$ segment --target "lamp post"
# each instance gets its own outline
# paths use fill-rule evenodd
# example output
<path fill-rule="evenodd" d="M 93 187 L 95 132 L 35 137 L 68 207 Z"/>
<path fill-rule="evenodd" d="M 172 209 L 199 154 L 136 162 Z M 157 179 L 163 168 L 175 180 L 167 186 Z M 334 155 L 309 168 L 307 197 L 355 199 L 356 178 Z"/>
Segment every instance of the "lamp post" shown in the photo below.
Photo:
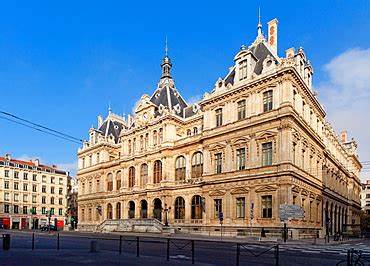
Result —
<path fill-rule="evenodd" d="M 170 208 L 171 207 L 167 208 L 167 204 L 165 202 L 164 208 L 165 206 L 164 210 L 165 214 L 165 226 L 168 226 L 168 213 L 170 209 Z"/>

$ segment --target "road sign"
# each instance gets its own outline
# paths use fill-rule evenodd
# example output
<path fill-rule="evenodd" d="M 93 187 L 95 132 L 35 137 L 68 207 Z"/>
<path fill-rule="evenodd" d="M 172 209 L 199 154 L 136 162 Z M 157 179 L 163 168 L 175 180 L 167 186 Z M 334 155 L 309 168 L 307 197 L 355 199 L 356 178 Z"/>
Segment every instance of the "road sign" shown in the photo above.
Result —
<path fill-rule="evenodd" d="M 281 204 L 279 208 L 279 214 L 280 220 L 285 221 L 294 218 L 304 218 L 304 211 L 300 206 L 296 205 L 285 204 Z"/>

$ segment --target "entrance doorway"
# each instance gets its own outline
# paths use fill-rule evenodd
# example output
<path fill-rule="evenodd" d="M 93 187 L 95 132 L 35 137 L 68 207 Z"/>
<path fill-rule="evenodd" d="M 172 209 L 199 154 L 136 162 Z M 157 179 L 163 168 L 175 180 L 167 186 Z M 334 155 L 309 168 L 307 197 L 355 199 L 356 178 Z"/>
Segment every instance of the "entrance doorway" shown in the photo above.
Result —
<path fill-rule="evenodd" d="M 154 201 L 154 205 L 153 214 L 154 218 L 160 221 L 162 221 L 162 203 L 160 199 L 156 198 Z"/>
<path fill-rule="evenodd" d="M 147 201 L 145 200 L 141 200 L 141 209 L 140 214 L 141 218 L 148 218 L 147 212 L 148 204 L 147 206 Z"/>

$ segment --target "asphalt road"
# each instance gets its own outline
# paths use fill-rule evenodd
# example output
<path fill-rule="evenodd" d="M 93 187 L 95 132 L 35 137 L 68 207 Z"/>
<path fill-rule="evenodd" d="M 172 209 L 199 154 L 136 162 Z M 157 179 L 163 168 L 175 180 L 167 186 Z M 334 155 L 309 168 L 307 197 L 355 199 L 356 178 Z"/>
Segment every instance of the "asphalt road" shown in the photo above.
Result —
<path fill-rule="evenodd" d="M 121 249 L 123 253 L 119 254 L 120 246 L 120 235 L 115 235 L 76 233 L 61 233 L 59 240 L 59 250 L 57 250 L 57 238 L 56 234 L 36 233 L 34 240 L 34 248 L 32 252 L 32 232 L 24 232 L 10 231 L 11 237 L 11 251 L 2 251 L 2 241 L 0 241 L 0 254 L 2 258 L 0 265 L 50 265 L 53 261 L 59 265 L 98 265 L 102 264 L 109 265 L 154 265 L 163 264 L 190 265 L 192 260 L 192 242 L 188 240 L 170 240 L 150 237 L 139 236 L 139 258 L 137 258 L 137 238 L 133 236 L 122 236 Z M 360 249 L 364 251 L 363 257 L 370 261 L 370 240 L 362 240 L 352 244 L 330 246 L 298 245 L 279 245 L 278 261 L 280 265 L 335 265 L 341 260 L 346 259 L 346 251 L 350 248 Z M 237 244 L 230 242 L 215 242 L 203 240 L 194 240 L 194 256 L 195 264 L 214 265 L 236 265 L 237 257 Z M 276 265 L 277 260 L 276 245 L 272 244 L 250 243 L 242 243 L 240 247 L 240 265 Z M 97 241 L 98 253 L 89 253 L 90 245 L 92 240 Z M 167 245 L 169 245 L 169 262 L 167 262 Z M 18 253 L 23 254 L 18 257 Z"/>

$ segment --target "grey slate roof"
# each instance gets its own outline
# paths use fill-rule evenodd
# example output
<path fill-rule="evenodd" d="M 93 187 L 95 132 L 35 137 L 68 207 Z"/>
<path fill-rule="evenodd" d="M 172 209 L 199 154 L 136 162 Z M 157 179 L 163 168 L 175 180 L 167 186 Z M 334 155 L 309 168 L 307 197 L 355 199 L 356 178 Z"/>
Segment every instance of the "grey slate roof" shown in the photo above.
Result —
<path fill-rule="evenodd" d="M 255 46 L 251 47 L 251 50 L 258 60 L 255 67 L 254 72 L 259 75 L 260 74 L 262 73 L 263 66 L 263 62 L 266 58 L 269 55 L 274 58 L 276 58 L 275 57 L 266 46 L 265 43 L 261 42 L 262 43 L 259 43 Z"/>
<path fill-rule="evenodd" d="M 100 126 L 99 131 L 101 131 L 103 135 L 107 137 L 108 136 L 111 134 L 113 135 L 115 142 L 116 143 L 118 143 L 118 141 L 120 133 L 124 127 L 124 125 L 117 121 L 114 121 L 110 119 L 108 119 Z"/>

